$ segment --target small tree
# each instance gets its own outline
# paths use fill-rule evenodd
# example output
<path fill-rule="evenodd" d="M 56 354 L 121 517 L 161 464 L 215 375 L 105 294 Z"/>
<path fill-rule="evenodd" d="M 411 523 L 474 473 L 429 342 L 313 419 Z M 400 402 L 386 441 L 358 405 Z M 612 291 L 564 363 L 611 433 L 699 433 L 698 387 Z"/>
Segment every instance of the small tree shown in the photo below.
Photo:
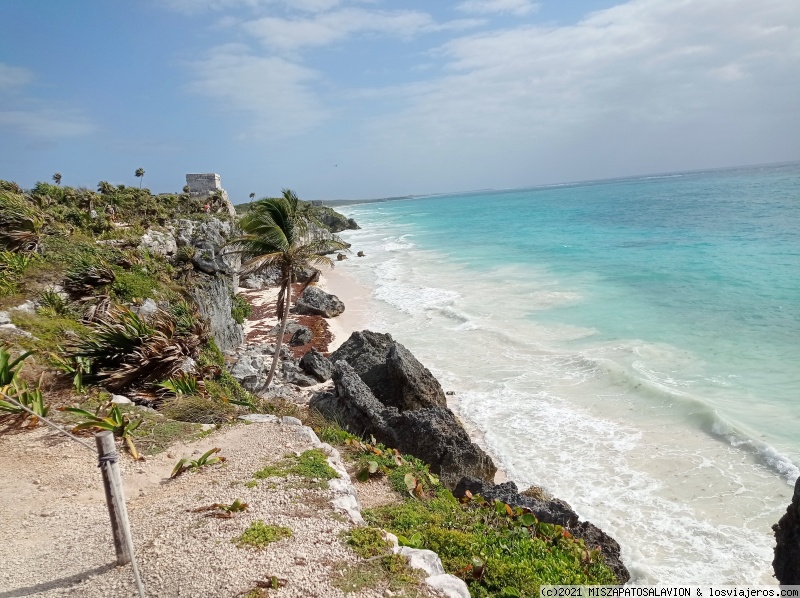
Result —
<path fill-rule="evenodd" d="M 250 200 L 252 204 L 252 202 L 255 197 L 255 193 L 253 192 L 252 191 L 249 195 Z"/>
<path fill-rule="evenodd" d="M 136 177 L 140 178 L 140 188 L 141 190 L 143 177 L 145 173 L 145 170 L 141 167 L 140 167 L 136 169 L 135 174 Z"/>
<path fill-rule="evenodd" d="M 309 224 L 316 220 L 309 204 L 301 203 L 293 191 L 285 189 L 282 197 L 265 199 L 256 202 L 239 223 L 245 235 L 232 242 L 245 259 L 242 268 L 245 273 L 260 272 L 274 267 L 280 270 L 280 289 L 276 307 L 281 321 L 273 359 L 266 383 L 267 388 L 271 384 L 277 365 L 288 319 L 291 300 L 291 285 L 297 272 L 312 265 L 333 265 L 332 260 L 323 254 L 334 251 L 347 249 L 347 245 L 335 236 L 321 237 L 313 233 Z"/>
<path fill-rule="evenodd" d="M 52 176 L 52 180 L 56 183 L 54 184 L 59 185 L 61 184 L 62 177 L 61 173 L 57 172 Z"/>

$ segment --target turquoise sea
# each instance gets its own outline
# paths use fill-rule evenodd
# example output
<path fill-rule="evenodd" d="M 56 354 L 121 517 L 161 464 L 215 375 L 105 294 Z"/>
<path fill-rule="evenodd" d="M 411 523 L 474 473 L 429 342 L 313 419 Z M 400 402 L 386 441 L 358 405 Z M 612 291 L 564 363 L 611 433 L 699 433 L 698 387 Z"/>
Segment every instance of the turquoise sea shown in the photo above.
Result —
<path fill-rule="evenodd" d="M 509 476 L 521 486 L 538 484 L 571 503 L 581 516 L 596 523 L 618 540 L 635 581 L 646 583 L 771 583 L 772 526 L 788 506 L 800 459 L 800 162 L 507 190 L 435 196 L 343 207 L 363 228 L 342 235 L 367 257 L 352 257 L 337 267 L 370 289 L 366 327 L 391 333 L 416 354 L 455 395 L 454 408 Z"/>

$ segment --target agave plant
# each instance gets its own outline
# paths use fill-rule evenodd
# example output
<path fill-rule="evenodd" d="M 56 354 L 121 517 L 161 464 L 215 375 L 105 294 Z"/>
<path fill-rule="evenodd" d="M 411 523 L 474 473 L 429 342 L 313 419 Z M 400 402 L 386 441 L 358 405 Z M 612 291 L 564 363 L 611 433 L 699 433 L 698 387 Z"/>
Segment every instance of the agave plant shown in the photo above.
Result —
<path fill-rule="evenodd" d="M 135 420 L 131 420 L 128 415 L 121 412 L 118 405 L 112 404 L 106 415 L 101 414 L 106 409 L 102 406 L 94 413 L 78 408 L 65 408 L 66 411 L 88 418 L 74 427 L 73 432 L 91 428 L 112 431 L 115 437 L 123 438 L 132 457 L 136 460 L 141 459 L 133 441 L 133 432 L 140 426 L 143 421 L 141 417 Z"/>
<path fill-rule="evenodd" d="M 97 261 L 81 258 L 67 273 L 64 286 L 68 293 L 74 298 L 80 300 L 86 300 L 93 297 L 98 289 L 103 289 L 108 287 L 116 280 L 116 276 L 108 263 L 104 261 Z"/>
<path fill-rule="evenodd" d="M 33 418 L 30 425 L 33 426 L 38 425 L 38 417 L 44 417 L 48 414 L 50 407 L 44 403 L 43 394 L 41 390 L 41 377 L 36 387 L 29 388 L 26 382 L 15 378 L 11 384 L 0 387 L 0 395 L 1 395 L 13 400 L 0 399 L 0 411 L 20 416 L 22 422 L 29 417 Z M 13 401 L 22 405 L 34 413 L 32 416 L 29 412 L 22 408 Z"/>
<path fill-rule="evenodd" d="M 196 321 L 188 331 L 178 331 L 175 320 L 169 313 L 160 310 L 147 319 L 125 307 L 115 306 L 107 315 L 92 323 L 93 331 L 69 350 L 69 357 L 84 357 L 92 360 L 93 370 L 87 379 L 93 382 L 101 382 L 110 390 L 119 390 L 132 384 L 145 385 L 172 378 L 180 371 L 187 358 L 197 358 L 201 344 L 208 339 L 208 326 L 203 320 Z"/>
<path fill-rule="evenodd" d="M 38 248 L 40 230 L 44 221 L 42 214 L 37 208 L 27 201 L 22 194 L 2 190 L 0 194 L 0 247 L 15 251 L 34 251 Z"/>
<path fill-rule="evenodd" d="M 167 380 L 157 383 L 156 386 L 166 392 L 176 396 L 181 395 L 190 395 L 203 394 L 205 391 L 205 385 L 202 380 L 198 380 L 196 376 L 185 372 L 179 372 L 177 375 Z"/>
<path fill-rule="evenodd" d="M 50 355 L 50 361 L 52 365 L 65 374 L 73 376 L 73 385 L 77 393 L 81 394 L 85 391 L 84 376 L 91 373 L 92 369 L 92 363 L 89 358 L 81 357 L 75 357 L 65 358 L 52 352 Z"/>
<path fill-rule="evenodd" d="M 12 361 L 11 355 L 6 346 L 0 346 L 0 388 L 12 384 L 22 366 L 22 362 L 33 353 L 33 351 L 25 352 Z"/>
<path fill-rule="evenodd" d="M 187 458 L 181 458 L 175 466 L 170 477 L 174 479 L 189 469 L 197 469 L 215 464 L 224 462 L 226 458 L 222 456 L 212 456 L 221 451 L 221 448 L 212 448 L 196 460 L 191 460 Z"/>

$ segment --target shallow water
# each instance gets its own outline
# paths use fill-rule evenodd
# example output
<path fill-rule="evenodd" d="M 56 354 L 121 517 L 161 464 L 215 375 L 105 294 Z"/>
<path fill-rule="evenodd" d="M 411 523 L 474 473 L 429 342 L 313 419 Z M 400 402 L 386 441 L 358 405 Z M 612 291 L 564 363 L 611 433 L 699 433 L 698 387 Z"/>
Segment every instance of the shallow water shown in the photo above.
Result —
<path fill-rule="evenodd" d="M 413 351 L 459 399 L 459 411 L 480 433 L 486 446 L 519 485 L 541 484 L 617 538 L 635 581 L 671 583 L 771 583 L 772 536 L 770 528 L 788 504 L 800 461 L 799 353 L 800 313 L 800 164 L 789 164 L 512 191 L 448 196 L 345 207 L 363 228 L 342 235 L 368 256 L 344 261 L 339 268 L 372 288 L 369 328 L 390 332 Z"/>

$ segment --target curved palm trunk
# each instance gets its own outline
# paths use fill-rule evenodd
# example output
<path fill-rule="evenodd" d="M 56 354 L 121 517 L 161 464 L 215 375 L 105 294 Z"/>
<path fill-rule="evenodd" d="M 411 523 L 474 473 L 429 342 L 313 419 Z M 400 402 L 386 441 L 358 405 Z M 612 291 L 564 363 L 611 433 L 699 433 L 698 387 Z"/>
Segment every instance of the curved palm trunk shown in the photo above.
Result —
<path fill-rule="evenodd" d="M 288 321 L 289 312 L 291 301 L 291 288 L 292 278 L 290 272 L 287 282 L 285 297 L 285 303 L 283 313 L 281 317 L 281 323 L 275 347 L 275 351 L 269 373 L 265 384 L 266 388 L 269 388 L 274 376 L 279 358 L 284 335 Z"/>

